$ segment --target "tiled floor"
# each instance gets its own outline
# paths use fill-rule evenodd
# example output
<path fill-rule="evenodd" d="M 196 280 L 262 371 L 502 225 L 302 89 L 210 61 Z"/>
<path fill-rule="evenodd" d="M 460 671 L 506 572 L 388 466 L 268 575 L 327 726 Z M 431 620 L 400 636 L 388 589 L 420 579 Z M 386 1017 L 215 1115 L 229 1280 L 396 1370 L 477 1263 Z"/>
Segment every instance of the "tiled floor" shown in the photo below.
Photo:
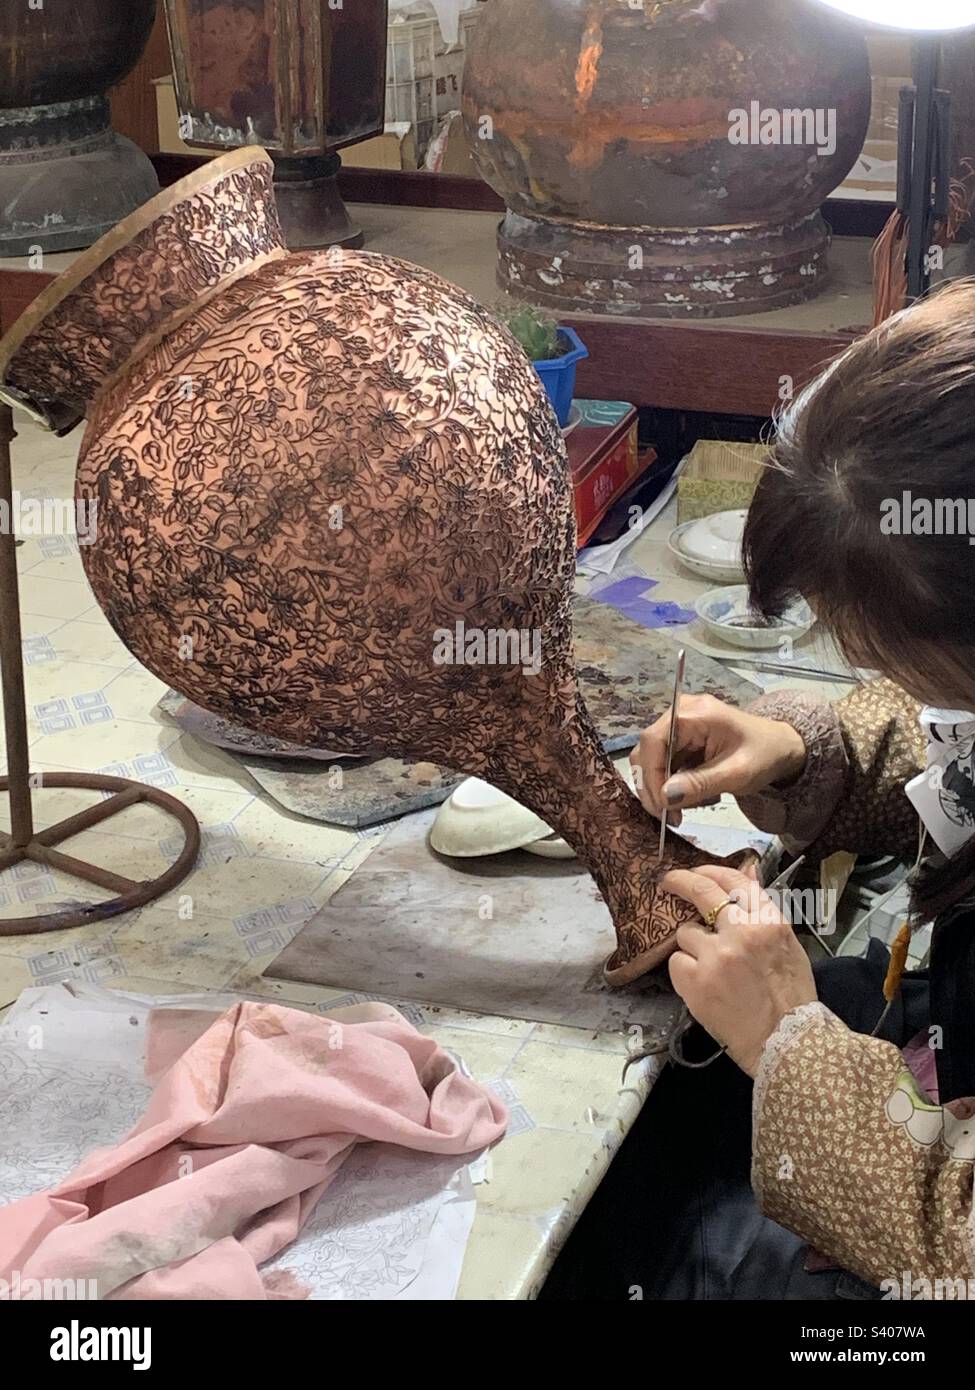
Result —
<path fill-rule="evenodd" d="M 32 770 L 99 770 L 151 783 L 176 795 L 192 809 L 204 830 L 199 866 L 182 885 L 155 903 L 112 920 L 65 933 L 0 935 L 0 1012 L 27 986 L 78 978 L 151 995 L 222 989 L 274 998 L 304 1007 L 326 1008 L 350 997 L 328 989 L 264 980 L 260 972 L 370 851 L 376 837 L 291 817 L 265 798 L 232 757 L 188 737 L 153 711 L 164 686 L 131 657 L 114 635 L 89 592 L 76 542 L 63 536 L 26 536 L 18 551 Z M 465 1265 L 460 1295 L 481 1298 L 524 1298 L 540 1283 L 554 1250 L 590 1196 L 647 1092 L 645 1066 L 620 1083 L 625 1038 L 405 1004 L 410 1020 L 462 1056 L 475 1076 L 496 1086 L 512 1110 L 508 1138 L 491 1156 L 492 1180 L 478 1188 L 478 1211 Z M 156 874 L 179 852 L 175 823 L 151 807 L 139 805 L 97 830 L 86 831 L 61 848 L 136 879 Z M 13 448 L 14 485 L 23 498 L 70 498 L 80 431 L 60 441 L 20 418 Z M 31 920 L 54 904 L 105 896 L 97 889 L 29 864 L 0 873 L 0 916 Z M 35 795 L 35 822 L 46 826 L 91 802 L 92 793 L 41 788 Z"/>

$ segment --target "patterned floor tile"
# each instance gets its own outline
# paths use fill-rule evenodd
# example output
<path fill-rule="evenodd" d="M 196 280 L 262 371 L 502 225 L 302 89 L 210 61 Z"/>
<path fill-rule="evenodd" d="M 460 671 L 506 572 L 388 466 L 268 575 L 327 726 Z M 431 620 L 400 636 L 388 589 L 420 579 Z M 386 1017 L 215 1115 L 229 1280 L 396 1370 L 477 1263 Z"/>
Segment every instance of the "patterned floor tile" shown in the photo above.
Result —
<path fill-rule="evenodd" d="M 622 1089 L 620 1057 L 612 1054 L 536 1042 L 530 1037 L 503 1075 L 503 1079 L 510 1081 L 520 1099 L 538 1125 L 560 1129 L 603 1132 L 614 1123 L 619 1093 Z"/>
<path fill-rule="evenodd" d="M 325 867 L 337 867 L 358 843 L 356 832 L 290 815 L 268 804 L 267 799 L 256 799 L 234 820 L 238 830 L 248 838 L 254 853 L 267 858 L 304 860 L 317 863 Z"/>
<path fill-rule="evenodd" d="M 588 1133 L 575 1133 L 535 1127 L 512 1135 L 491 1154 L 491 1178 L 478 1192 L 479 1208 L 509 1212 L 527 1217 L 576 1201 L 580 1210 L 601 1179 L 608 1165 L 608 1155 L 599 1135 Z M 561 1203 L 552 1199 L 559 1194 L 562 1198 Z"/>
<path fill-rule="evenodd" d="M 209 990 L 226 988 L 240 967 L 240 950 L 232 922 L 208 912 L 193 911 L 189 916 L 176 900 L 172 905 L 152 905 L 113 929 L 112 939 L 116 956 L 121 965 L 120 975 L 165 978 L 185 989 L 199 988 Z"/>
<path fill-rule="evenodd" d="M 153 764 L 176 740 L 177 734 L 171 729 L 116 718 L 87 724 L 81 736 L 75 727 L 47 734 L 38 739 L 34 749 L 38 759 L 49 766 L 60 766 L 67 770 L 102 771 L 124 764 L 136 768 L 136 772 L 118 775 L 140 775 L 137 766 L 141 761 L 146 770 L 142 775 L 147 776 L 156 771 L 160 772 L 170 765 L 161 761 L 157 770 Z M 176 785 L 178 779 L 173 778 L 169 785 Z"/>
<path fill-rule="evenodd" d="M 80 620 L 65 622 L 62 615 L 59 623 L 52 619 L 41 620 L 53 624 L 44 630 L 54 649 L 55 659 L 91 662 L 124 670 L 131 666 L 133 657 L 115 635 L 104 619 L 94 621 Z"/>
<path fill-rule="evenodd" d="M 33 983 L 23 958 L 0 953 L 0 1006 L 6 1007 L 14 1002 L 24 988 L 30 987 Z M 1 938 L 0 945 L 6 944 Z"/>
<path fill-rule="evenodd" d="M 42 617 L 59 617 L 64 622 L 78 617 L 92 606 L 93 601 L 90 589 L 81 576 L 73 580 L 43 576 L 31 570 L 25 577 L 21 587 L 21 612 Z"/>

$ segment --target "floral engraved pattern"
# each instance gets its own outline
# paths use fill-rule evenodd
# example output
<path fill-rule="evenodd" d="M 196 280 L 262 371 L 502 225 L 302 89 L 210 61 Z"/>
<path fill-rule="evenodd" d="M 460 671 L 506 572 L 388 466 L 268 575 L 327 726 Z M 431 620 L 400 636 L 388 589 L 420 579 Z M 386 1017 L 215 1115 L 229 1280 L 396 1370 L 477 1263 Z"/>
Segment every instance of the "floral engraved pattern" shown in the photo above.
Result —
<path fill-rule="evenodd" d="M 228 276 L 270 252 L 285 248 L 272 192 L 272 164 L 262 159 L 219 175 L 199 195 L 183 199 L 158 216 L 112 256 L 103 261 L 74 292 L 47 314 L 16 354 L 6 379 L 29 398 L 59 400 L 84 408 L 107 377 L 126 362 L 141 339 L 163 325 L 174 312 L 191 306 L 199 297 L 217 288 Z"/>
<path fill-rule="evenodd" d="M 226 243 L 232 264 L 266 246 L 272 221 L 267 181 L 238 176 L 189 193 L 169 219 L 194 230 L 191 238 L 163 252 L 160 230 L 107 262 L 77 324 L 66 300 L 58 316 L 59 354 L 48 335 L 28 354 L 35 379 L 94 397 L 76 483 L 80 497 L 97 501 L 97 540 L 83 556 L 92 587 L 114 628 L 139 659 L 181 693 L 224 718 L 299 744 L 425 760 L 486 778 L 542 816 L 577 849 L 611 908 L 620 941 L 606 974 L 614 984 L 635 978 L 670 952 L 675 926 L 692 911 L 657 889 L 656 825 L 615 774 L 576 690 L 569 637 L 576 537 L 564 444 L 538 378 L 513 339 L 475 299 L 425 270 L 370 252 L 306 252 L 268 261 L 210 296 L 197 314 L 182 313 L 211 284 Z M 445 664 L 434 659 L 438 635 L 464 630 L 520 632 L 537 637 L 541 663 Z M 139 336 L 152 316 L 178 312 L 176 323 L 99 392 L 95 374 L 116 366 L 136 330 L 124 320 L 134 303 L 144 307 Z M 685 864 L 699 861 L 696 852 L 673 836 L 670 849 Z M 180 267 L 174 281 L 161 262 Z"/>

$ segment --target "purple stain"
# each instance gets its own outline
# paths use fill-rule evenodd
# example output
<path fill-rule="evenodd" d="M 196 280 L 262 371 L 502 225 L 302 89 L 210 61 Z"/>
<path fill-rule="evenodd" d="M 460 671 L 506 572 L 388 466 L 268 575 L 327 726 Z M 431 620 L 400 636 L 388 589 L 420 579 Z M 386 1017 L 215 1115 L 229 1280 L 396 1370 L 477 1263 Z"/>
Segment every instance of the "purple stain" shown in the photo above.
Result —
<path fill-rule="evenodd" d="M 642 596 L 657 585 L 657 581 L 641 577 L 630 577 L 609 585 L 591 596 L 613 607 L 642 626 L 653 629 L 662 627 L 677 626 L 691 622 L 696 616 L 693 610 L 684 608 L 673 602 L 665 601 L 653 602 Z"/>
<path fill-rule="evenodd" d="M 673 602 L 650 602 L 640 598 L 627 604 L 619 606 L 621 612 L 635 621 L 648 628 L 654 628 L 683 625 L 693 620 L 695 616 L 694 610 L 685 609 Z"/>
<path fill-rule="evenodd" d="M 638 598 L 648 590 L 656 586 L 658 581 L 642 576 L 633 576 L 618 581 L 603 588 L 592 595 L 594 599 L 617 607 Z"/>
<path fill-rule="evenodd" d="M 685 608 L 676 603 L 655 605 L 662 610 L 667 609 L 667 615 L 664 620 L 667 625 L 684 625 L 694 621 L 697 616 L 695 609 Z"/>
<path fill-rule="evenodd" d="M 682 609 L 678 603 L 655 602 L 643 597 L 659 583 L 641 574 L 633 574 L 590 595 L 600 603 L 607 603 L 643 627 L 680 627 L 684 623 L 692 623 L 697 616 L 692 609 Z"/>

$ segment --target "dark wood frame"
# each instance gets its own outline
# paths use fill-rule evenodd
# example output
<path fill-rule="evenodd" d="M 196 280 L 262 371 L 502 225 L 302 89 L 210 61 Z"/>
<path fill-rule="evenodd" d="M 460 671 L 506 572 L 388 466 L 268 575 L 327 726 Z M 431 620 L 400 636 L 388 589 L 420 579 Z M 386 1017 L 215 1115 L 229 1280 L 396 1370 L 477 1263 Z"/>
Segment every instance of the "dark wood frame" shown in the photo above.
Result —
<path fill-rule="evenodd" d="M 817 334 L 786 329 L 776 330 L 735 327 L 731 320 L 642 321 L 583 317 L 567 319 L 589 348 L 589 358 L 578 365 L 576 393 L 582 398 L 625 400 L 635 405 L 712 414 L 770 416 L 785 397 L 780 392 L 798 391 L 851 342 L 853 334 Z"/>

